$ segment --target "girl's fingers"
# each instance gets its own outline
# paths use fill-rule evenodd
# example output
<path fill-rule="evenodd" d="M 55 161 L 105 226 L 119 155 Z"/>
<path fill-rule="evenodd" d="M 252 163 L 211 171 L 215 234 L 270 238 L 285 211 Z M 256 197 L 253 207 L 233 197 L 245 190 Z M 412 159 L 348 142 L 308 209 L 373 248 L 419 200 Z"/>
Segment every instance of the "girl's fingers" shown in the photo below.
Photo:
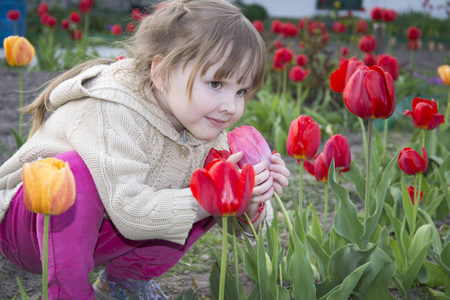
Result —
<path fill-rule="evenodd" d="M 235 164 L 236 164 L 241 160 L 243 156 L 243 152 L 241 150 L 240 152 L 232 154 L 228 157 L 227 161 L 229 161 Z"/>
<path fill-rule="evenodd" d="M 252 196 L 259 196 L 265 193 L 272 187 L 273 183 L 273 178 L 270 176 L 268 176 L 266 180 L 261 183 L 257 185 L 255 184 L 252 194 Z"/>
<path fill-rule="evenodd" d="M 271 176 L 274 180 L 274 182 L 278 183 L 282 188 L 286 187 L 289 183 L 289 181 L 288 177 L 284 175 L 279 173 L 271 172 Z"/>
<path fill-rule="evenodd" d="M 273 196 L 274 188 L 272 187 L 270 187 L 266 192 L 262 194 L 257 196 L 253 196 L 250 200 L 250 203 L 260 203 L 264 202 L 268 200 Z"/>
<path fill-rule="evenodd" d="M 256 176 L 255 177 L 255 187 L 260 185 L 266 181 L 267 181 L 268 178 L 271 177 L 271 172 L 266 169 L 264 170 L 258 174 L 255 171 Z"/>

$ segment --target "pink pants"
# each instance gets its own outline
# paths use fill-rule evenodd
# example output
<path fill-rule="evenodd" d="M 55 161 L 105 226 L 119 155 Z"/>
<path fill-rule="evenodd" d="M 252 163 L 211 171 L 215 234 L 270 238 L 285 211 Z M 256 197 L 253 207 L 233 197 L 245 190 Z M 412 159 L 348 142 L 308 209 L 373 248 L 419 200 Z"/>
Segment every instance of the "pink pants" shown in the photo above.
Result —
<path fill-rule="evenodd" d="M 81 158 L 75 151 L 60 154 L 57 158 L 68 161 L 76 181 L 76 197 L 74 205 L 67 211 L 60 215 L 50 217 L 48 253 L 48 290 L 50 299 L 94 299 L 94 291 L 89 282 L 89 274 L 95 266 L 106 264 L 106 272 L 116 278 L 146 280 L 162 275 L 177 263 L 195 242 L 214 226 L 215 222 L 212 216 L 194 224 L 184 245 L 161 240 L 132 241 L 125 238 L 119 233 L 111 221 L 104 218 L 104 208 L 89 171 Z M 44 216 L 27 210 L 23 203 L 23 192 L 21 186 L 14 198 L 8 211 L 0 226 L 0 251 L 6 258 L 19 267 L 38 274 L 42 273 L 41 257 L 42 249 Z"/>

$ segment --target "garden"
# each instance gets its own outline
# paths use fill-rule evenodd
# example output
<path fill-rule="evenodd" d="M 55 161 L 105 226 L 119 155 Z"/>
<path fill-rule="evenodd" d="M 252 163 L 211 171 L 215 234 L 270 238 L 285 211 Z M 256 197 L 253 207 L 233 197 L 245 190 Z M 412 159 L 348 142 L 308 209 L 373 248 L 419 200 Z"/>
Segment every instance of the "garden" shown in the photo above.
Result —
<path fill-rule="evenodd" d="M 275 214 L 265 232 L 254 232 L 255 238 L 239 237 L 216 226 L 196 243 L 175 267 L 155 281 L 173 299 L 450 299 L 450 59 L 449 18 L 442 20 L 432 18 L 425 12 L 398 13 L 390 8 L 375 7 L 370 12 L 370 19 L 362 19 L 350 10 L 344 10 L 336 0 L 325 12 L 313 18 L 293 19 L 273 19 L 261 6 L 238 3 L 266 43 L 269 59 L 265 83 L 254 99 L 248 102 L 242 118 L 229 132 L 230 152 L 245 150 L 253 164 L 265 158 L 259 153 L 276 151 L 282 155 L 291 173 L 289 186 L 279 195 L 275 194 L 271 201 Z M 44 83 L 79 63 L 104 54 L 100 49 L 113 48 L 104 58 L 117 59 L 128 56 L 121 44 L 130 38 L 142 19 L 159 7 L 130 7 L 126 14 L 100 9 L 97 2 L 83 0 L 69 10 L 43 3 L 28 11 L 26 39 L 8 38 L 4 44 L 7 59 L 1 60 L 0 166 L 25 142 L 29 128 L 28 117 L 18 110 L 33 100 Z M 43 283 L 42 276 L 20 270 L 0 255 L 0 299 L 21 299 L 19 280 L 29 299 L 41 299 Z M 8 19 L 14 24 L 21 19 L 21 11 L 9 10 Z M 104 267 L 96 267 L 89 278 L 94 281 Z M 214 158 L 225 155 L 214 153 Z"/>

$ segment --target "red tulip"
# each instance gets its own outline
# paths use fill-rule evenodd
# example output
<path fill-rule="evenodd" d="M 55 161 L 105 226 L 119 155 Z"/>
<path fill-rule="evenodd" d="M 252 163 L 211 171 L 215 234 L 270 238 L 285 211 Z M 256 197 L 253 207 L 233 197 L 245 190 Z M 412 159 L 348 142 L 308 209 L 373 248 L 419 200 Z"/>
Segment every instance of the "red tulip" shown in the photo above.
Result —
<path fill-rule="evenodd" d="M 13 9 L 8 11 L 6 16 L 8 17 L 6 18 L 12 21 L 17 21 L 20 17 L 20 11 L 18 10 Z"/>
<path fill-rule="evenodd" d="M 281 70 L 285 69 L 287 65 L 292 61 L 293 55 L 292 51 L 288 48 L 280 48 L 275 50 L 275 52 L 273 60 L 273 65 L 275 70 Z"/>
<path fill-rule="evenodd" d="M 328 171 L 329 169 L 325 162 L 323 153 L 319 153 L 314 159 L 313 165 L 311 162 L 307 161 L 304 162 L 304 169 L 314 176 L 318 182 L 327 182 L 328 180 Z"/>
<path fill-rule="evenodd" d="M 67 19 L 63 19 L 61 22 L 61 25 L 62 29 L 67 30 L 70 28 L 70 25 L 68 20 Z"/>
<path fill-rule="evenodd" d="M 332 31 L 338 34 L 340 34 L 344 32 L 346 28 L 343 24 L 339 22 L 335 22 L 332 27 Z"/>
<path fill-rule="evenodd" d="M 37 10 L 38 15 L 41 16 L 46 13 L 48 12 L 49 8 L 48 9 L 48 4 L 46 2 L 42 2 L 39 6 Z"/>
<path fill-rule="evenodd" d="M 421 30 L 418 28 L 414 26 L 410 26 L 412 27 L 409 27 L 407 35 L 409 40 L 416 40 L 420 38 L 421 36 Z"/>
<path fill-rule="evenodd" d="M 413 186 L 409 186 L 408 189 L 407 189 L 412 203 L 414 206 L 415 194 L 416 194 Z M 421 191 L 420 194 L 419 200 L 419 204 L 422 203 L 423 195 L 423 191 Z"/>
<path fill-rule="evenodd" d="M 294 37 L 298 35 L 299 30 L 297 26 L 295 24 L 291 23 L 287 22 L 289 23 L 284 23 L 281 29 L 281 32 L 282 36 L 287 37 Z"/>
<path fill-rule="evenodd" d="M 80 14 L 77 12 L 71 12 L 69 16 L 71 21 L 76 24 L 78 24 L 80 22 L 81 18 Z"/>
<path fill-rule="evenodd" d="M 403 115 L 408 115 L 413 119 L 413 123 L 415 127 L 424 129 L 428 130 L 432 130 L 439 126 L 444 120 L 445 115 L 438 112 L 438 108 L 436 103 L 434 99 L 430 100 L 418 97 L 415 97 L 412 102 L 412 111 L 406 109 Z"/>
<path fill-rule="evenodd" d="M 222 159 L 214 160 L 214 161 L 205 168 L 195 170 L 191 178 L 190 187 L 193 195 L 201 206 L 213 216 L 227 216 L 242 215 L 247 209 L 254 185 L 255 181 L 255 173 L 251 164 L 245 164 L 240 172 L 233 163 Z"/>
<path fill-rule="evenodd" d="M 142 17 L 141 10 L 137 8 L 136 8 L 131 11 L 131 19 L 137 21 L 143 20 L 142 19 Z"/>
<path fill-rule="evenodd" d="M 389 54 L 383 55 L 385 54 L 379 54 L 377 58 L 376 65 L 382 68 L 384 71 L 389 73 L 392 77 L 394 81 L 398 78 L 399 72 L 399 66 L 397 58 L 393 57 Z"/>
<path fill-rule="evenodd" d="M 419 173 L 423 173 L 427 170 L 428 164 L 427 154 L 425 148 L 422 147 L 422 154 L 423 158 L 413 149 L 409 147 L 405 147 L 407 148 L 402 149 L 399 155 L 398 159 L 399 167 L 405 174 L 412 175 Z"/>
<path fill-rule="evenodd" d="M 131 34 L 132 33 L 136 30 L 136 25 L 133 23 L 128 23 L 126 27 L 126 31 Z"/>
<path fill-rule="evenodd" d="M 353 58 L 347 59 L 341 57 L 340 61 L 339 68 L 332 73 L 329 80 L 331 89 L 336 92 L 343 92 L 346 84 L 350 78 L 360 65 L 364 64 L 356 58 L 352 57 Z"/>
<path fill-rule="evenodd" d="M 385 9 L 383 17 L 386 22 L 392 22 L 396 20 L 398 15 L 396 11 L 392 9 Z"/>
<path fill-rule="evenodd" d="M 255 29 L 256 29 L 258 33 L 262 34 L 264 30 L 264 23 L 260 20 L 255 20 L 254 22 L 253 20 L 253 25 Z"/>
<path fill-rule="evenodd" d="M 308 18 L 304 18 L 299 21 L 299 26 L 301 30 L 302 28 L 302 30 L 308 27 L 309 22 L 310 22 Z"/>
<path fill-rule="evenodd" d="M 298 160 L 310 160 L 315 156 L 320 145 L 321 135 L 319 126 L 310 116 L 306 115 L 300 115 L 297 119 L 293 120 L 290 126 L 287 139 L 287 151 L 290 156 Z"/>
<path fill-rule="evenodd" d="M 117 36 L 121 34 L 122 33 L 122 29 L 120 25 L 118 24 L 116 24 L 112 26 L 111 29 L 111 34 L 115 36 Z"/>
<path fill-rule="evenodd" d="M 92 9 L 94 4 L 94 0 L 82 0 L 79 5 L 79 8 L 81 12 L 85 14 L 89 13 Z"/>
<path fill-rule="evenodd" d="M 308 63 L 308 59 L 306 55 L 302 54 L 299 54 L 295 57 L 297 65 L 300 66 L 304 66 Z"/>
<path fill-rule="evenodd" d="M 348 47 L 344 46 L 341 48 L 341 54 L 344 58 L 349 52 L 349 51 Z"/>
<path fill-rule="evenodd" d="M 80 29 L 76 29 L 72 31 L 71 37 L 73 41 L 76 41 L 81 40 L 82 36 L 82 31 Z"/>
<path fill-rule="evenodd" d="M 308 69 L 304 70 L 301 66 L 295 65 L 297 66 L 292 67 L 289 73 L 289 77 L 292 81 L 297 82 L 301 82 L 305 80 L 308 77 L 309 73 L 310 70 Z"/>
<path fill-rule="evenodd" d="M 376 6 L 372 8 L 370 14 L 371 14 L 371 18 L 375 21 L 378 21 L 383 20 L 384 14 L 384 9 L 380 7 Z"/>
<path fill-rule="evenodd" d="M 367 22 L 366 22 L 363 20 L 359 20 L 356 26 L 356 29 L 358 33 L 363 34 L 367 32 L 368 30 L 368 26 Z"/>
<path fill-rule="evenodd" d="M 325 145 L 323 153 L 325 165 L 329 167 L 334 158 L 335 168 L 341 172 L 346 172 L 350 170 L 351 156 L 350 148 L 347 140 L 344 136 L 337 134 L 329 138 Z"/>
<path fill-rule="evenodd" d="M 274 20 L 271 25 L 272 32 L 277 33 L 281 33 L 282 27 L 283 27 L 283 23 L 279 20 Z"/>
<path fill-rule="evenodd" d="M 213 161 L 217 159 L 228 159 L 231 154 L 228 150 L 217 150 L 213 148 L 211 148 L 210 151 L 207 156 L 204 163 L 204 167 L 206 167 Z"/>
<path fill-rule="evenodd" d="M 375 65 L 375 56 L 372 52 L 369 52 L 365 53 L 365 54 L 363 58 L 363 62 L 366 66 L 370 66 Z"/>
<path fill-rule="evenodd" d="M 361 51 L 368 52 L 374 51 L 376 46 L 376 42 L 374 36 L 370 35 L 364 35 L 366 36 L 362 36 L 359 41 L 359 47 Z"/>
<path fill-rule="evenodd" d="M 418 41 L 416 40 L 409 40 L 408 43 L 408 48 L 412 51 L 414 51 L 418 49 Z"/>
<path fill-rule="evenodd" d="M 265 139 L 257 129 L 251 126 L 245 126 L 236 127 L 233 131 L 227 133 L 227 137 L 231 153 L 243 152 L 243 158 L 239 161 L 237 165 L 242 168 L 243 165 L 249 163 L 255 165 L 265 159 L 270 165 L 270 157 L 272 153 L 270 147 Z"/>
<path fill-rule="evenodd" d="M 394 82 L 391 75 L 377 66 L 360 66 L 349 80 L 344 89 L 343 94 L 344 100 L 347 107 L 351 113 L 363 119 L 385 119 L 390 117 L 394 113 L 396 100 Z"/>

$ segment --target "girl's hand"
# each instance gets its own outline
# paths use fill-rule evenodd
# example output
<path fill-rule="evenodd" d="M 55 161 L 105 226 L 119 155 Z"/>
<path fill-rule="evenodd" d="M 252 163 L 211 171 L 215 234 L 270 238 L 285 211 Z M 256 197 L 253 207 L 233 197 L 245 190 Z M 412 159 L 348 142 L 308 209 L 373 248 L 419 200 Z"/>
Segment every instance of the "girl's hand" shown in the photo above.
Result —
<path fill-rule="evenodd" d="M 282 194 L 283 188 L 285 188 L 289 183 L 288 177 L 290 176 L 290 171 L 288 170 L 284 161 L 279 153 L 275 153 L 271 155 L 270 159 L 272 163 L 269 167 L 270 175 L 273 179 L 273 187 L 276 193 L 280 195 Z"/>

